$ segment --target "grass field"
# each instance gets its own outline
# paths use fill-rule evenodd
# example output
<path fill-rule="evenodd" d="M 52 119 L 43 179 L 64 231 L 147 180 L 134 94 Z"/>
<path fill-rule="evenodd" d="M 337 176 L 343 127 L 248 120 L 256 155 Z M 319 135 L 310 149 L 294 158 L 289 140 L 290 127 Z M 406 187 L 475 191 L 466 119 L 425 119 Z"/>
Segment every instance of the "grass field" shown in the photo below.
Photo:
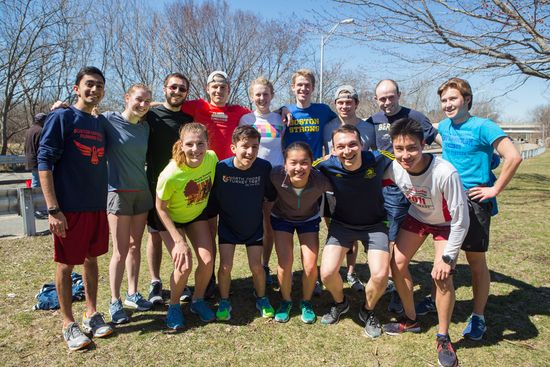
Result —
<path fill-rule="evenodd" d="M 70 366 L 84 364 L 88 366 L 124 365 L 267 366 L 436 366 L 435 337 L 437 320 L 435 314 L 422 318 L 423 333 L 392 337 L 385 335 L 375 340 L 364 337 L 357 313 L 361 297 L 346 288 L 354 306 L 338 325 L 303 324 L 298 316 L 299 278 L 295 279 L 295 311 L 287 325 L 259 319 L 254 307 L 251 280 L 242 247 L 237 253 L 233 277 L 233 319 L 226 323 L 202 324 L 195 315 L 190 314 L 188 305 L 184 305 L 184 313 L 188 322 L 185 331 L 176 334 L 163 332 L 166 307 L 132 314 L 132 323 L 117 327 L 114 336 L 96 342 L 89 351 L 69 353 L 61 335 L 61 316 L 57 311 L 33 311 L 34 296 L 42 284 L 53 280 L 52 241 L 47 237 L 0 239 L 0 366 L 61 365 Z M 492 280 L 491 294 L 486 313 L 488 332 L 483 342 L 472 342 L 461 339 L 461 332 L 471 311 L 471 292 L 469 271 L 461 254 L 456 277 L 457 299 L 450 332 L 462 366 L 550 366 L 550 269 L 548 212 L 550 201 L 550 152 L 522 163 L 516 176 L 499 199 L 501 213 L 493 220 L 490 249 L 488 256 Z M 431 243 L 426 243 L 419 251 L 412 266 L 413 274 L 418 284 L 415 295 L 417 301 L 429 292 L 432 251 Z M 99 310 L 108 316 L 108 255 L 100 258 Z M 325 291 L 322 296 L 313 300 L 318 315 L 325 313 L 330 306 L 330 295 Z M 389 296 L 385 296 L 377 307 L 381 322 L 387 322 L 392 315 L 385 312 Z M 359 275 L 365 282 L 368 278 L 365 254 L 359 254 Z M 141 292 L 147 294 L 148 270 L 143 258 Z M 166 252 L 162 272 L 164 279 L 168 279 L 170 265 Z M 75 316 L 82 313 L 84 302 L 74 303 Z M 277 304 L 280 298 L 276 291 L 269 293 L 273 304 Z M 270 262 L 274 270 L 276 262 L 274 256 Z M 301 269 L 297 260 L 296 269 Z"/>

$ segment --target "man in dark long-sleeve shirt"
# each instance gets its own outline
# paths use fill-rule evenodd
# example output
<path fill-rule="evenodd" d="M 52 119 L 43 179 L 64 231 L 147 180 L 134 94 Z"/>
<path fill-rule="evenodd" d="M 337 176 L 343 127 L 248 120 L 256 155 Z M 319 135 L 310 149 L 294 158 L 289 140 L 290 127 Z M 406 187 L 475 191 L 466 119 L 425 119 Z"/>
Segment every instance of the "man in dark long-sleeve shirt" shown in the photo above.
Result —
<path fill-rule="evenodd" d="M 109 232 L 106 213 L 107 191 L 107 169 L 105 155 L 105 126 L 107 122 L 103 116 L 94 117 L 91 113 L 93 109 L 103 98 L 105 79 L 100 70 L 94 67 L 84 67 L 77 75 L 73 89 L 78 98 L 76 104 L 66 109 L 58 109 L 48 116 L 41 137 L 38 156 L 38 167 L 41 184 L 48 209 L 50 229 L 54 236 L 54 260 L 56 264 L 56 283 L 63 322 L 63 336 L 70 350 L 82 349 L 91 343 L 91 339 L 84 335 L 75 320 L 72 311 L 72 291 L 71 273 L 75 265 L 83 264 L 83 278 L 85 286 L 86 304 L 86 311 L 83 317 L 83 327 L 95 337 L 105 337 L 112 333 L 112 327 L 105 323 L 102 315 L 96 311 L 98 276 L 97 256 L 105 254 L 108 250 L 108 238 Z"/>

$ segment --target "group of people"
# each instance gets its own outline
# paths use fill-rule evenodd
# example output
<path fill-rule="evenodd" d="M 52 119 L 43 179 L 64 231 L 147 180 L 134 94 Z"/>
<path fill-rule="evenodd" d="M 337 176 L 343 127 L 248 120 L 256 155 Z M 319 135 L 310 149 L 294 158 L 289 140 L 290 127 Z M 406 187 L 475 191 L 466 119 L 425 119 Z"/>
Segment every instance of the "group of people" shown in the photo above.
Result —
<path fill-rule="evenodd" d="M 319 277 L 335 301 L 320 323 L 335 324 L 350 308 L 350 301 L 345 295 L 339 269 L 347 257 L 347 280 L 365 291 L 364 303 L 358 309 L 367 337 L 421 331 L 417 316 L 437 310 L 439 322 L 437 337 L 438 362 L 443 366 L 458 365 L 448 332 L 454 304 L 453 272 L 460 249 L 464 250 L 473 275 L 474 310 L 462 335 L 479 341 L 486 330 L 484 315 L 490 280 L 484 252 L 488 251 L 490 217 L 496 213 L 496 196 L 505 188 L 522 160 L 516 148 L 494 121 L 470 115 L 473 94 L 467 81 L 453 77 L 437 90 L 446 119 L 439 123 L 437 131 L 423 114 L 400 105 L 400 91 L 395 80 L 383 80 L 375 87 L 375 98 L 381 110 L 365 121 L 356 116 L 360 96 L 351 85 L 340 86 L 335 95 L 336 113 L 327 105 L 311 102 L 316 80 L 312 72 L 303 68 L 293 74 L 291 84 L 297 102 L 272 112 L 273 85 L 262 76 L 252 82 L 249 93 L 256 110 L 229 104 L 230 80 L 224 71 L 215 71 L 207 77 L 206 92 L 210 100 L 186 100 L 190 82 L 182 73 L 169 74 L 164 81 L 164 102 L 152 107 L 152 91 L 144 84 L 133 84 L 125 94 L 125 111 L 91 114 L 104 96 L 105 79 L 99 68 L 85 67 L 78 73 L 73 89 L 78 98 L 74 105 L 55 109 L 46 118 L 38 152 L 38 173 L 48 209 L 50 229 L 53 234 L 56 281 L 63 319 L 63 335 L 70 350 L 82 349 L 92 342 L 81 330 L 72 313 L 70 275 L 74 265 L 82 264 L 87 306 L 81 325 L 97 339 L 112 334 L 113 328 L 97 310 L 98 257 L 108 252 L 109 228 L 113 245 L 109 271 L 111 294 L 109 310 L 113 325 L 130 321 L 123 305 L 139 310 L 151 309 L 154 303 L 163 303 L 160 269 L 163 241 L 173 262 L 166 327 L 178 330 L 186 325 L 180 301 L 191 301 L 190 310 L 204 322 L 231 319 L 230 285 L 236 245 L 245 244 L 259 315 L 280 322 L 288 322 L 293 305 L 291 300 L 294 233 L 298 235 L 302 266 L 301 321 L 311 325 L 317 318 L 311 299 Z M 433 294 L 415 306 L 409 262 L 429 234 L 434 237 Z M 396 286 L 388 309 L 401 314 L 397 321 L 381 325 L 374 308 L 386 290 L 390 276 Z M 148 226 L 147 260 L 152 279 L 147 299 L 140 294 L 138 284 L 142 235 Z M 281 300 L 275 309 L 265 291 L 270 280 L 269 261 L 274 244 Z M 360 240 L 367 254 L 370 278 L 364 287 L 353 272 Z M 215 313 L 204 299 L 216 284 L 214 266 L 217 253 L 220 257 L 217 280 L 220 297 Z M 320 218 L 325 217 L 328 233 L 318 271 Z M 498 178 L 490 171 L 494 149 L 505 160 Z M 424 145 L 435 141 L 443 146 L 443 158 L 422 152 Z M 193 292 L 186 286 L 193 267 L 193 251 L 196 263 Z M 125 269 L 129 282 L 123 303 L 120 289 Z"/>

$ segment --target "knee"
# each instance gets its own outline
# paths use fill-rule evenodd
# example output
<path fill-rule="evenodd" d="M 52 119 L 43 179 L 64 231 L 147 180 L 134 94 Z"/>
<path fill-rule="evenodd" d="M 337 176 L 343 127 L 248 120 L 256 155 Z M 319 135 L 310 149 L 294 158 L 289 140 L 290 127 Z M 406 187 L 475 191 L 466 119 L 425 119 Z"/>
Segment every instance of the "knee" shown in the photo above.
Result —
<path fill-rule="evenodd" d="M 316 276 L 317 276 L 317 264 L 306 264 L 308 265 L 304 265 L 304 269 L 303 269 L 305 277 Z"/>
<path fill-rule="evenodd" d="M 56 263 L 57 265 L 56 264 L 57 271 L 65 275 L 66 274 L 70 275 L 72 272 L 74 268 L 74 265 L 65 264 L 61 263 Z"/>
<path fill-rule="evenodd" d="M 91 257 L 89 256 L 85 258 L 84 266 L 97 266 L 97 257 Z"/>
<path fill-rule="evenodd" d="M 407 269 L 409 265 L 410 260 L 405 257 L 406 256 L 401 256 L 394 254 L 390 263 L 390 264 L 392 271 L 396 271 L 400 272 Z"/>
<path fill-rule="evenodd" d="M 389 273 L 388 270 L 380 270 L 382 271 L 378 271 L 375 273 L 371 273 L 371 275 L 369 281 L 373 283 L 376 287 L 386 287 Z"/>
<path fill-rule="evenodd" d="M 437 291 L 439 295 L 445 296 L 449 294 L 450 291 L 451 293 L 454 289 L 451 277 L 448 278 L 444 280 L 434 280 Z"/>
<path fill-rule="evenodd" d="M 230 274 L 232 270 L 232 264 L 226 262 L 222 262 L 220 263 L 219 272 L 221 274 Z"/>
<path fill-rule="evenodd" d="M 254 265 L 250 265 L 250 269 L 253 275 L 256 276 L 260 276 L 258 275 L 264 274 L 264 269 L 262 265 L 260 264 L 252 264 Z"/>

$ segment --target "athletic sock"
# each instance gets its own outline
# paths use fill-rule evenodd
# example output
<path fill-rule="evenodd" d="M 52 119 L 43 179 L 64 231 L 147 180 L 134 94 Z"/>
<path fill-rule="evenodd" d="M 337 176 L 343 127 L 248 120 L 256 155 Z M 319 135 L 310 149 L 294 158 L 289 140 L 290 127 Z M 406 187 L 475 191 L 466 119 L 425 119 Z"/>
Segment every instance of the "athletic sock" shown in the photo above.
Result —
<path fill-rule="evenodd" d="M 482 314 L 480 315 L 481 314 L 472 313 L 472 316 L 476 316 L 484 322 L 485 322 L 484 314 L 483 316 Z"/>

